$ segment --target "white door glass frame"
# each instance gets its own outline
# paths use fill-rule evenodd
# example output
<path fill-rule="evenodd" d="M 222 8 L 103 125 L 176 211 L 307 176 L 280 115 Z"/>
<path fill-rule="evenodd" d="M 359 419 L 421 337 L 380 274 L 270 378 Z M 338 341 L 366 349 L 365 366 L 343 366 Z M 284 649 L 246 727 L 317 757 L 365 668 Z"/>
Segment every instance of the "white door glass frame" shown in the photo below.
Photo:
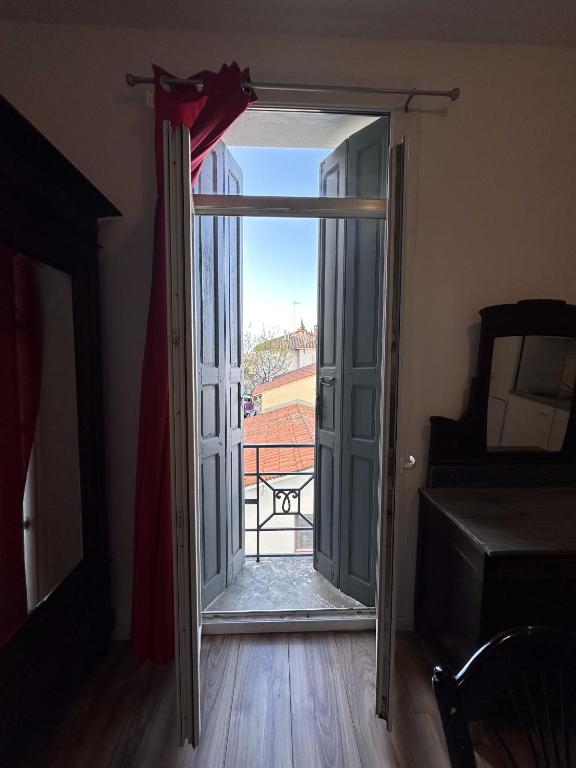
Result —
<path fill-rule="evenodd" d="M 189 129 L 182 126 L 173 127 L 164 121 L 163 128 L 165 210 L 166 276 L 170 452 L 173 558 L 176 689 L 179 743 L 182 747 L 187 740 L 194 747 L 198 745 L 200 737 L 200 667 L 201 617 L 199 587 L 198 506 L 197 448 L 198 434 L 198 417 L 195 368 L 194 274 L 191 249 L 194 223 L 191 187 L 190 138 Z"/>
<path fill-rule="evenodd" d="M 387 199 L 351 198 L 262 196 L 194 194 L 194 213 L 199 216 L 270 217 L 307 218 L 343 218 L 366 219 L 385 219 L 387 212 Z"/>
<path fill-rule="evenodd" d="M 409 315 L 408 289 L 412 255 L 415 251 L 416 237 L 420 117 L 417 110 L 408 114 L 400 107 L 391 112 L 389 194 L 389 225 L 393 225 L 395 215 L 393 193 L 395 178 L 392 160 L 394 147 L 403 145 L 403 204 L 402 229 L 398 236 L 401 240 L 401 259 L 396 286 L 393 280 L 393 233 L 388 226 L 386 316 L 381 343 L 389 361 L 384 360 L 383 372 L 382 407 L 390 405 L 389 357 L 391 344 L 399 342 L 399 326 L 403 327 L 403 342 L 396 360 L 397 399 L 395 452 L 393 466 L 386 467 L 388 449 L 387 445 L 389 422 L 387 418 L 381 418 L 381 465 L 380 482 L 381 486 L 378 524 L 376 612 L 376 714 L 386 721 L 388 730 L 392 729 L 394 717 L 394 670 L 398 573 L 402 567 L 397 546 L 401 517 L 407 504 L 409 490 L 402 472 L 404 457 L 410 454 L 410 447 L 406 441 L 410 419 L 410 394 L 406 385 L 408 370 L 406 356 L 401 353 L 407 346 L 406 340 Z M 386 500 L 391 470 L 394 474 L 394 512 L 391 531 L 383 512 L 383 507 Z M 386 552 L 384 546 L 386 540 L 392 543 L 391 551 Z M 392 575 L 392 585 L 386 585 L 387 572 Z M 398 325 L 395 329 L 392 324 L 394 320 Z M 389 622 L 386 627 L 386 614 Z"/>
<path fill-rule="evenodd" d="M 402 278 L 404 235 L 404 157 L 405 143 L 404 138 L 400 144 L 390 144 L 389 163 L 389 218 L 387 230 L 387 252 L 383 347 L 383 393 L 381 405 L 380 472 L 377 555 L 377 589 L 376 600 L 378 621 L 376 627 L 376 713 L 387 721 L 388 730 L 392 729 L 396 619 L 396 581 L 398 562 L 396 542 L 398 525 L 398 470 L 400 463 L 398 444 L 400 361 L 401 347 L 400 343 Z"/>

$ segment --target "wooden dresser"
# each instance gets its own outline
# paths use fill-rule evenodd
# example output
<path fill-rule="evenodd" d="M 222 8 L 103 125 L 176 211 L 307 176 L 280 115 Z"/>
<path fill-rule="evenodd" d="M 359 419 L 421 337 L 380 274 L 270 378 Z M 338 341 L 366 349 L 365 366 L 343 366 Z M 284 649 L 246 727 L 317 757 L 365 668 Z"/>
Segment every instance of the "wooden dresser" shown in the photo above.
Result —
<path fill-rule="evenodd" d="M 471 381 L 468 405 L 459 420 L 433 416 L 431 424 L 427 487 L 421 490 L 415 608 L 416 627 L 455 668 L 460 666 L 483 644 L 497 633 L 523 625 L 546 625 L 576 629 L 576 307 L 560 300 L 529 300 L 480 309 L 481 322 L 477 374 Z M 531 403 L 519 413 L 517 401 Z"/>
<path fill-rule="evenodd" d="M 437 647 L 451 664 L 459 667 L 483 643 L 502 630 L 529 624 L 549 625 L 576 629 L 576 488 L 533 487 L 529 488 L 432 488 L 421 490 L 416 605 L 416 629 Z"/>

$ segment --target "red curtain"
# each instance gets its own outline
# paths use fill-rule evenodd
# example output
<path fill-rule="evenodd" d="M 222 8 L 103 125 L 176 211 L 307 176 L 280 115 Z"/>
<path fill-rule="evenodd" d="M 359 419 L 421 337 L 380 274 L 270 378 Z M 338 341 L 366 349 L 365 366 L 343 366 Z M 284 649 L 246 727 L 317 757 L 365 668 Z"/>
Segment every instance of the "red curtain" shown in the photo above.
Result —
<path fill-rule="evenodd" d="M 32 263 L 26 258 L 0 245 L 0 646 L 6 643 L 27 618 L 27 605 L 23 526 L 23 498 L 36 421 L 39 400 L 41 373 L 41 321 L 36 298 Z"/>
<path fill-rule="evenodd" d="M 179 86 L 168 92 L 161 85 L 160 78 L 168 73 L 154 66 L 156 123 L 155 137 L 157 200 L 155 219 L 152 282 L 141 384 L 140 417 L 136 480 L 132 626 L 132 646 L 135 656 L 140 660 L 149 659 L 158 663 L 170 661 L 174 655 L 173 598 L 169 426 L 168 419 L 168 371 L 165 238 L 164 233 L 164 210 L 162 124 L 164 120 L 187 126 L 191 133 L 192 155 L 192 184 L 196 180 L 205 157 L 227 129 L 256 97 L 243 89 L 241 82 L 250 78 L 248 69 L 241 70 L 235 62 L 230 65 L 223 65 L 218 73 L 204 71 L 192 76 L 203 81 L 201 91 L 195 86 Z"/>

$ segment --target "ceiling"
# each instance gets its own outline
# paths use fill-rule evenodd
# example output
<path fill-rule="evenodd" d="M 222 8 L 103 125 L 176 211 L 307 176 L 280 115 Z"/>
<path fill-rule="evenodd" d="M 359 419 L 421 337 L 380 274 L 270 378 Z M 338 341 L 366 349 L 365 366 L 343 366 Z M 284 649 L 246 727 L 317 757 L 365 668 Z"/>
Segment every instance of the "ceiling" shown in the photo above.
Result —
<path fill-rule="evenodd" d="M 234 0 L 107 0 L 1 0 L 0 19 L 6 20 L 167 29 L 193 29 L 262 34 L 295 34 L 307 36 L 334 36 L 541 44 L 552 45 L 576 45 L 576 0 Z"/>
<path fill-rule="evenodd" d="M 224 134 L 225 143 L 231 146 L 310 148 L 333 149 L 352 134 L 376 120 L 374 116 L 342 114 L 295 112 L 253 109 L 245 111 Z"/>

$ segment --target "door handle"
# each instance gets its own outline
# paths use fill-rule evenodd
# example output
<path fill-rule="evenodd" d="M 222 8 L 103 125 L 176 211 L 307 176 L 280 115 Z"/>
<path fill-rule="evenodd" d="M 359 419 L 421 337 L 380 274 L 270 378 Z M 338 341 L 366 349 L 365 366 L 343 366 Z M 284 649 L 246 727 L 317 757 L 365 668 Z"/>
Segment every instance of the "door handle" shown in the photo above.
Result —
<path fill-rule="evenodd" d="M 409 454 L 408 461 L 404 462 L 403 463 L 402 467 L 403 471 L 411 471 L 415 469 L 416 464 L 416 460 L 414 456 Z"/>
<path fill-rule="evenodd" d="M 336 382 L 336 377 L 334 376 L 321 376 L 320 379 L 321 384 L 327 385 L 330 386 L 334 385 Z"/>

